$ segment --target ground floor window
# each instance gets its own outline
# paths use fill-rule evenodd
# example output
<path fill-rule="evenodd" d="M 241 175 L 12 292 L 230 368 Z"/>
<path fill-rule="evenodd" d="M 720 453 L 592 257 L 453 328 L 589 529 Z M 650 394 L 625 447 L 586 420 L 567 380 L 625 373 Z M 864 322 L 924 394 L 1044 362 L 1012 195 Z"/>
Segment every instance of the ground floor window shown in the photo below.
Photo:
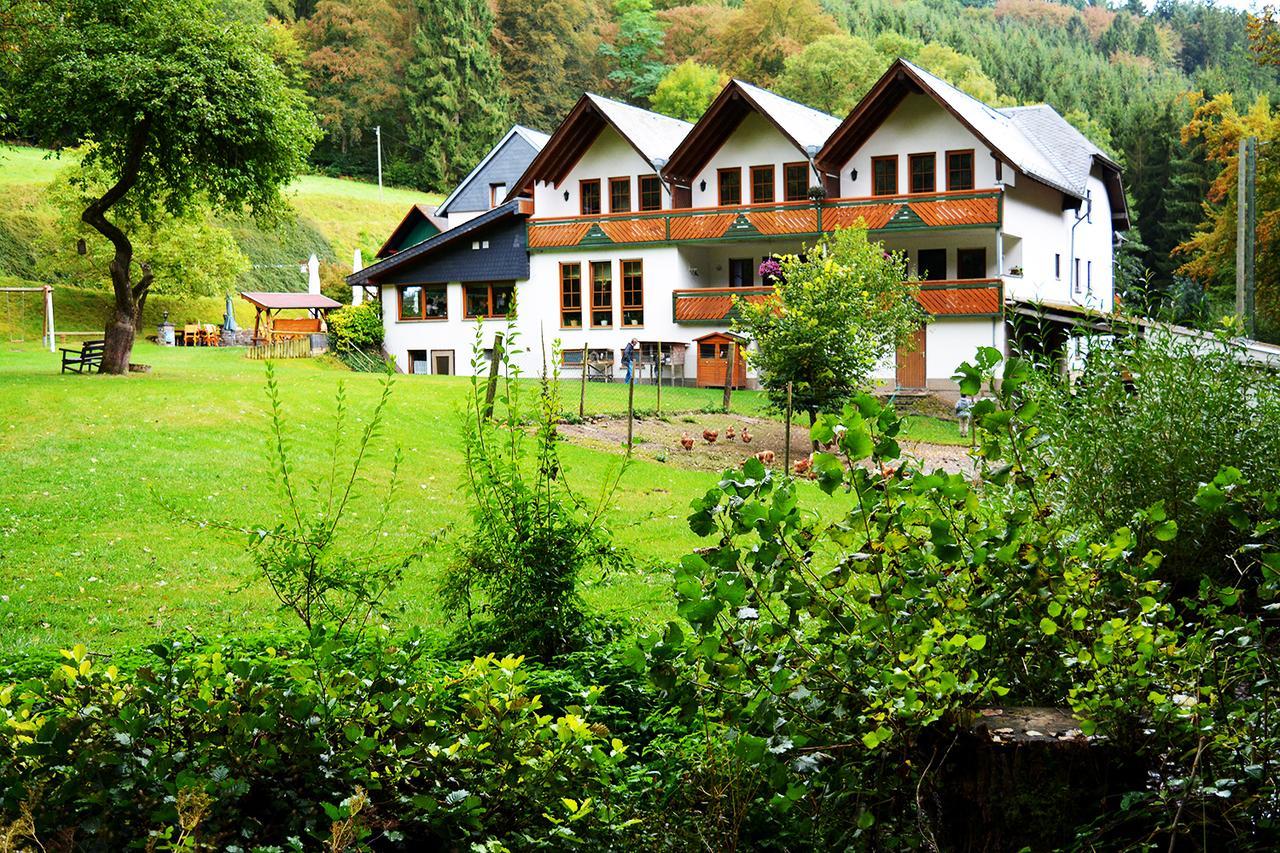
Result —
<path fill-rule="evenodd" d="M 408 350 L 408 371 L 410 374 L 421 375 L 430 373 L 427 350 Z"/>
<path fill-rule="evenodd" d="M 643 264 L 641 260 L 626 260 L 621 262 L 622 274 L 622 322 L 624 326 L 643 326 L 644 322 L 643 275 Z"/>
<path fill-rule="evenodd" d="M 985 279 L 987 272 L 985 248 L 957 249 L 957 279 Z"/>
<path fill-rule="evenodd" d="M 608 261 L 590 263 L 592 279 L 591 302 L 591 327 L 596 328 L 609 328 L 613 326 L 612 303 L 612 264 Z"/>
<path fill-rule="evenodd" d="M 478 317 L 493 318 L 506 317 L 509 312 L 515 286 L 510 283 L 481 283 L 464 285 L 464 317 L 469 319 Z"/>
<path fill-rule="evenodd" d="M 402 321 L 425 320 L 444 320 L 448 318 L 446 285 L 407 285 L 398 287 L 398 318 Z"/>
<path fill-rule="evenodd" d="M 582 297 L 582 273 L 580 264 L 561 264 L 560 268 L 561 284 L 561 325 L 565 328 L 577 328 L 583 326 L 582 310 L 583 306 Z"/>
<path fill-rule="evenodd" d="M 431 355 L 432 373 L 435 375 L 454 375 L 454 350 L 432 350 Z"/>

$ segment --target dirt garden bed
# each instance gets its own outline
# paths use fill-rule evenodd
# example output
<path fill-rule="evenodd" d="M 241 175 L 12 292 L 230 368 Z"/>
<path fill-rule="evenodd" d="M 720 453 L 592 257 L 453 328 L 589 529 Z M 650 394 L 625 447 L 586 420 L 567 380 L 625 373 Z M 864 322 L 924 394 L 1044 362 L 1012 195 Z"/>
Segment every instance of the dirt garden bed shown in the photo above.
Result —
<path fill-rule="evenodd" d="M 634 426 L 635 456 L 695 469 L 717 471 L 738 466 L 746 459 L 763 451 L 773 451 L 775 458 L 774 469 L 783 465 L 785 425 L 777 420 L 734 415 L 693 413 L 665 418 L 637 418 Z M 568 442 L 595 449 L 620 451 L 626 442 L 627 426 L 626 417 L 594 417 L 580 423 L 562 423 L 557 429 Z M 965 447 L 902 441 L 903 454 L 922 460 L 929 471 L 940 467 L 949 472 L 970 473 L 974 468 Z M 808 457 L 810 450 L 808 427 L 792 424 L 792 461 Z M 710 443 L 703 438 L 704 430 L 717 432 L 716 440 Z M 687 451 L 681 442 L 687 438 L 693 442 Z M 743 441 L 744 431 L 750 440 Z M 731 428 L 734 438 L 727 437 Z"/>

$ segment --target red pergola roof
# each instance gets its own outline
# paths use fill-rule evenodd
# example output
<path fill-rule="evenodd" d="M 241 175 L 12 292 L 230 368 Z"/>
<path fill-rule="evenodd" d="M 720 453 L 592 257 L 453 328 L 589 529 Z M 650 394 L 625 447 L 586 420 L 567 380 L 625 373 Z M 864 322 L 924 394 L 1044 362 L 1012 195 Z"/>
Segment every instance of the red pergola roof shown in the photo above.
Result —
<path fill-rule="evenodd" d="M 241 297 L 258 307 L 267 310 L 306 309 L 329 310 L 342 307 L 342 303 L 322 295 L 305 292 L 241 292 Z"/>

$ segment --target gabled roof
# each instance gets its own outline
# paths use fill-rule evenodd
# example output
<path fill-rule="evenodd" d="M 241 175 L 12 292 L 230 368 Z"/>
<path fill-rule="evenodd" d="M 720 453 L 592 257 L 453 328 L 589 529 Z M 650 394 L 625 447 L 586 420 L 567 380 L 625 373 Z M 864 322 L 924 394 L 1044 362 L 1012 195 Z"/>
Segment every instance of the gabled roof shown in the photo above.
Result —
<path fill-rule="evenodd" d="M 347 283 L 353 286 L 378 283 L 373 279 L 460 239 L 476 233 L 497 222 L 510 217 L 528 216 L 532 209 L 528 202 L 518 199 L 506 203 L 414 246 L 380 260 L 376 263 L 346 277 Z"/>
<path fill-rule="evenodd" d="M 908 61 L 898 58 L 830 137 L 816 159 L 819 165 L 830 172 L 840 168 L 909 94 L 927 95 L 950 113 L 1002 160 L 1031 178 L 1078 200 L 1086 196 L 1088 175 L 1095 164 L 1113 173 L 1109 183 L 1119 187 L 1119 167 L 1077 132 L 1069 133 L 1061 126 L 1071 127 L 1050 107 L 1042 106 L 1027 110 L 999 110 L 984 103 Z M 1121 190 L 1118 203 L 1113 201 L 1113 217 L 1128 223 Z"/>
<path fill-rule="evenodd" d="M 342 303 L 322 295 L 305 292 L 240 292 L 242 298 L 260 308 L 270 310 L 308 309 L 329 310 L 342 307 Z"/>
<path fill-rule="evenodd" d="M 818 150 L 841 124 L 840 119 L 734 78 L 727 84 L 672 155 L 663 174 L 670 179 L 681 182 L 691 181 L 751 111 L 757 112 L 773 125 L 807 160 L 810 147 Z"/>
<path fill-rule="evenodd" d="M 507 196 L 508 201 L 529 190 L 535 181 L 561 182 L 605 127 L 611 127 L 648 163 L 668 159 L 692 126 L 687 122 L 665 116 L 590 93 L 582 96 Z"/>
<path fill-rule="evenodd" d="M 413 205 L 376 253 L 376 258 L 382 258 L 398 251 L 405 241 L 415 230 L 427 223 L 435 233 L 425 235 L 429 238 L 447 229 L 447 221 L 436 215 L 430 206 L 422 203 L 418 203 Z"/>
<path fill-rule="evenodd" d="M 513 137 L 518 136 L 530 145 L 536 152 L 540 152 L 550 139 L 550 135 L 519 125 L 514 125 L 479 163 L 454 189 L 439 206 L 436 212 L 442 216 L 447 215 L 449 207 L 484 168 L 494 159 Z"/>

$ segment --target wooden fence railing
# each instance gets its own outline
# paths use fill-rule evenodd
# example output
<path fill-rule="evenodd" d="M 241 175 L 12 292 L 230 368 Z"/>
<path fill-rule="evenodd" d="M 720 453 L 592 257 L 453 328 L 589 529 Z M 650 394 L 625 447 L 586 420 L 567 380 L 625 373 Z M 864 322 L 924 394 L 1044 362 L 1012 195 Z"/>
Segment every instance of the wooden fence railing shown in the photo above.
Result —
<path fill-rule="evenodd" d="M 252 360 L 307 358 L 312 356 L 311 341 L 309 335 L 295 338 L 289 338 L 250 347 L 246 350 L 246 357 Z"/>

